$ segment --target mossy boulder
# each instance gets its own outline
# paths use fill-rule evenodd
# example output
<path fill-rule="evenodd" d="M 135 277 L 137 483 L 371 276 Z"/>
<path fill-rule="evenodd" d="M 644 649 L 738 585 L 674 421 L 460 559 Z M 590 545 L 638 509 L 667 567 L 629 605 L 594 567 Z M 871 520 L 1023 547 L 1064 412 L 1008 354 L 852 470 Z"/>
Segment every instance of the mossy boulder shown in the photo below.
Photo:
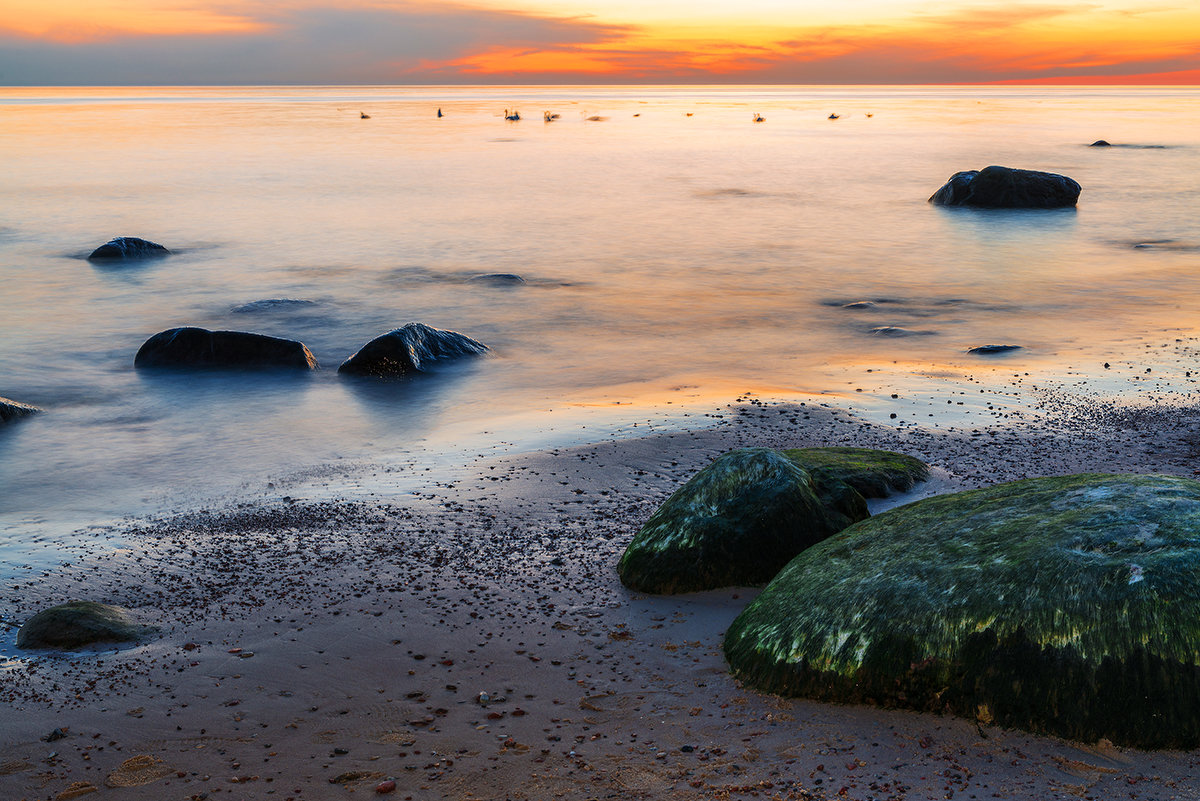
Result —
<path fill-rule="evenodd" d="M 633 590 L 654 593 L 682 593 L 726 586 L 764 584 L 798 552 L 852 523 L 868 516 L 865 501 L 850 485 L 834 480 L 818 481 L 794 461 L 769 449 L 748 449 L 726 453 L 698 473 L 665 501 L 635 536 L 617 565 L 622 582 Z"/>
<path fill-rule="evenodd" d="M 40 611 L 22 625 L 17 634 L 17 647 L 33 649 L 47 648 L 60 649 L 73 649 L 101 642 L 127 642 L 140 639 L 154 632 L 154 628 L 137 624 L 126 609 L 118 606 L 89 601 L 73 601 Z"/>
<path fill-rule="evenodd" d="M 1200 745 L 1200 482 L 1176 477 L 1095 474 L 1033 479 L 926 499 L 862 521 L 798 555 L 728 628 L 724 652 L 735 675 L 761 690 L 790 696 L 937 711 L 1089 742 L 1104 738 L 1123 745 L 1147 748 L 1194 748 Z"/>
<path fill-rule="evenodd" d="M 4 397 L 0 397 L 0 423 L 6 423 L 44 411 L 35 406 L 15 401 Z"/>
<path fill-rule="evenodd" d="M 780 452 L 810 474 L 820 484 L 845 483 L 867 498 L 884 498 L 895 492 L 909 491 L 916 483 L 928 480 L 929 467 L 914 457 L 889 451 L 844 447 L 825 447 L 821 448 L 789 449 Z"/>

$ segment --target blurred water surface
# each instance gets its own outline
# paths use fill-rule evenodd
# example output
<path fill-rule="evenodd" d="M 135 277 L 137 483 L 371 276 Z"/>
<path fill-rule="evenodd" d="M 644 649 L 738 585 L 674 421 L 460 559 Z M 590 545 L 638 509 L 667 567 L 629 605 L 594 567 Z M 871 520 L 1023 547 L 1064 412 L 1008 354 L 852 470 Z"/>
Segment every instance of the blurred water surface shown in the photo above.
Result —
<path fill-rule="evenodd" d="M 46 407 L 50 412 L 0 432 L 0 551 L 38 530 L 259 486 L 276 473 L 342 460 L 374 460 L 467 447 L 458 433 L 518 415 L 532 431 L 564 410 L 728 388 L 821 391 L 848 365 L 895 361 L 961 369 L 972 345 L 1023 344 L 1022 360 L 1064 368 L 1082 355 L 1134 348 L 1148 332 L 1193 329 L 1200 302 L 1200 90 L 1172 88 L 588 87 L 0 88 L 0 147 L 5 165 L 4 213 L 0 228 L 0 395 Z M 180 325 L 255 331 L 304 341 L 324 368 L 311 375 L 133 371 L 133 354 L 150 334 Z M 490 344 L 492 356 L 428 380 L 382 385 L 339 379 L 334 368 L 365 341 L 411 320 L 460 331 Z M 1065 173 L 1085 187 L 1077 210 L 1004 212 L 937 209 L 925 201 L 953 172 L 991 164 Z M 83 257 L 117 234 L 164 243 L 175 255 L 135 265 L 95 266 Z M 312 302 L 244 310 L 240 305 L 273 297 Z M 470 280 L 485 273 L 517 273 L 523 285 Z M 1101 137 L 1117 147 L 1087 147 Z"/>

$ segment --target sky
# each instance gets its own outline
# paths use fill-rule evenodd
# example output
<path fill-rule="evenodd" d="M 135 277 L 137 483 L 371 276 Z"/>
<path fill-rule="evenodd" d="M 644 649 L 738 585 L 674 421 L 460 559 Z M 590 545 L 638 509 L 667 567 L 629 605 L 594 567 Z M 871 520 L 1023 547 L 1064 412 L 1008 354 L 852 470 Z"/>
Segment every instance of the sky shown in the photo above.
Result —
<path fill-rule="evenodd" d="M 523 0 L 238 0 L 0 0 L 0 85 L 521 84 L 649 83 L 690 84 L 948 84 L 969 83 L 1200 84 L 1200 2 L 1193 0 L 1123 0 L 1004 2 L 993 0 Z"/>

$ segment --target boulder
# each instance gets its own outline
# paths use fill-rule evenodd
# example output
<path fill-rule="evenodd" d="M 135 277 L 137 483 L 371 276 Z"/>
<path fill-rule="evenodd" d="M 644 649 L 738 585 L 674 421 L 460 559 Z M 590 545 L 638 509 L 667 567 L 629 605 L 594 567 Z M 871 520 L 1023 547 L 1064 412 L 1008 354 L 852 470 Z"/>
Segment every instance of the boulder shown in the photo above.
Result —
<path fill-rule="evenodd" d="M 729 586 L 757 585 L 769 580 L 799 552 L 869 514 L 861 494 L 830 475 L 819 481 L 782 453 L 765 449 L 746 449 L 724 454 L 699 472 L 661 505 L 634 537 L 617 566 L 621 580 L 628 588 L 647 593 L 683 593 Z"/>
<path fill-rule="evenodd" d="M 163 367 L 258 368 L 278 367 L 311 370 L 317 367 L 317 360 L 304 344 L 296 341 L 253 333 L 230 331 L 212 331 L 196 327 L 182 327 L 163 331 L 153 336 L 142 345 L 135 357 L 134 366 L 138 368 Z"/>
<path fill-rule="evenodd" d="M 73 601 L 46 609 L 34 615 L 18 630 L 16 646 L 27 649 L 49 648 L 58 649 L 73 649 L 101 642 L 125 642 L 137 640 L 155 632 L 155 628 L 137 624 L 126 609 L 117 606 L 89 601 Z"/>
<path fill-rule="evenodd" d="M 480 355 L 490 350 L 486 345 L 459 333 L 437 329 L 414 321 L 373 339 L 345 361 L 338 369 L 339 373 L 380 377 L 395 377 L 428 371 L 443 363 L 466 357 Z"/>
<path fill-rule="evenodd" d="M 988 345 L 979 346 L 968 349 L 967 353 L 975 355 L 993 355 L 1011 352 L 1022 349 L 1022 346 L 1016 345 L 992 344 Z"/>
<path fill-rule="evenodd" d="M 18 402 L 4 397 L 0 397 L 0 423 L 6 423 L 44 411 L 38 407 L 23 403 Z"/>
<path fill-rule="evenodd" d="M 968 206 L 990 208 L 1055 208 L 1075 206 L 1081 191 L 1080 185 L 1071 178 L 1053 173 L 990 166 L 978 171 L 958 172 L 943 186 L 928 199 L 931 204 L 947 206 Z"/>
<path fill-rule="evenodd" d="M 822 447 L 824 448 L 786 449 L 780 453 L 810 474 L 820 487 L 844 483 L 866 498 L 884 498 L 895 492 L 906 492 L 918 483 L 928 479 L 930 468 L 916 457 L 889 451 L 847 447 Z"/>
<path fill-rule="evenodd" d="M 1197 748 L 1200 737 L 1200 482 L 1178 477 L 1091 474 L 1032 479 L 930 498 L 873 516 L 808 549 L 787 565 L 729 627 L 723 649 L 734 674 L 751 686 L 782 695 L 942 712 L 1092 743 L 1103 737 L 1119 744 L 1143 748 Z"/>
<path fill-rule="evenodd" d="M 1097 140 L 1089 145 L 1091 147 L 1110 147 L 1113 145 L 1105 140 L 1101 139 Z"/>
<path fill-rule="evenodd" d="M 127 261 L 154 258 L 170 255 L 170 251 L 162 245 L 146 240 L 134 237 L 117 237 L 96 248 L 88 257 L 88 261 Z"/>

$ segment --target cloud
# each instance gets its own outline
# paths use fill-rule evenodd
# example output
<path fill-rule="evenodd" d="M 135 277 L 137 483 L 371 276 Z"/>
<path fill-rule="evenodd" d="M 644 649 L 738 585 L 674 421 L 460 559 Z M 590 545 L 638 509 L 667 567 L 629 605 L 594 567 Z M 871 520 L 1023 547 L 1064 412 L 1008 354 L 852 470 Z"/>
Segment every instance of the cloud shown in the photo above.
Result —
<path fill-rule="evenodd" d="M 244 33 L 194 34 L 155 36 L 106 31 L 101 39 L 69 43 L 40 40 L 25 36 L 0 34 L 0 84 L 16 85 L 367 84 L 412 82 L 412 71 L 424 63 L 455 61 L 498 41 L 530 49 L 554 48 L 564 42 L 586 43 L 621 37 L 626 29 L 582 19 L 557 19 L 512 12 L 488 11 L 459 7 L 392 4 L 385 7 L 311 7 L 262 9 L 254 13 L 252 29 Z"/>
<path fill-rule="evenodd" d="M 242 21 L 242 30 L 153 36 L 105 30 L 100 38 L 67 44 L 0 32 L 0 85 L 515 83 L 965 83 L 1108 75 L 1121 80 L 1138 73 L 1177 74 L 1200 67 L 1192 34 L 1200 25 L 1200 11 L 1159 7 L 1138 19 L 1088 3 L 990 5 L 915 13 L 900 20 L 740 33 L 734 28 L 705 36 L 692 28 L 658 29 L 603 23 L 592 17 L 560 17 L 432 3 L 374 0 L 375 5 L 334 7 L 318 4 L 330 0 L 249 0 L 235 7 L 206 7 L 207 13 Z"/>

